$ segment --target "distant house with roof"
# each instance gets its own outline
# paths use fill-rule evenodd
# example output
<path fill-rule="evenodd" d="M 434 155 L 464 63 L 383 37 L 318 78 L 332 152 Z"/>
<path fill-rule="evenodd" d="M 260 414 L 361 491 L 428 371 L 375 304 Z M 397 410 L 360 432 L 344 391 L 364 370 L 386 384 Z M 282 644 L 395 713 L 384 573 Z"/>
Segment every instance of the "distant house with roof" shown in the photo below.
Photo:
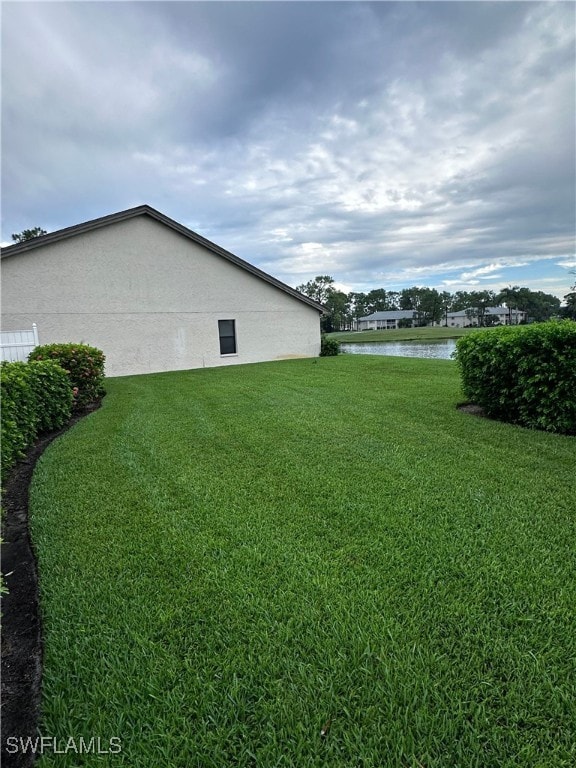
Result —
<path fill-rule="evenodd" d="M 403 326 L 405 327 L 416 323 L 418 313 L 414 310 L 392 310 L 388 311 L 380 311 L 364 317 L 356 319 L 356 330 L 360 331 L 369 330 L 385 330 L 396 329 Z"/>
<path fill-rule="evenodd" d="M 484 318 L 480 319 L 480 311 L 476 308 L 471 308 L 455 312 L 448 312 L 444 321 L 440 324 L 445 325 L 447 320 L 448 327 L 461 328 L 478 326 L 481 322 L 486 325 L 517 325 L 526 321 L 527 313 L 519 310 L 513 309 L 503 306 L 489 307 L 484 310 Z"/>
<path fill-rule="evenodd" d="M 375 330 L 392 330 L 404 327 L 413 327 L 421 324 L 421 314 L 415 310 L 392 310 L 390 311 L 380 311 L 356 320 L 355 327 L 356 331 Z M 490 325 L 516 325 L 526 321 L 526 312 L 521 311 L 503 306 L 485 308 L 483 324 Z M 428 325 L 443 326 L 457 328 L 474 327 L 480 324 L 480 311 L 476 308 L 470 308 L 460 311 L 447 313 L 440 322 L 430 323 Z"/>
<path fill-rule="evenodd" d="M 104 350 L 106 357 L 106 373 L 111 376 L 178 370 L 320 355 L 320 317 L 324 308 L 313 300 L 149 206 L 143 205 L 41 236 L 2 249 L 2 329 L 9 332 L 32 328 L 36 323 L 41 344 L 56 342 L 84 342 Z"/>

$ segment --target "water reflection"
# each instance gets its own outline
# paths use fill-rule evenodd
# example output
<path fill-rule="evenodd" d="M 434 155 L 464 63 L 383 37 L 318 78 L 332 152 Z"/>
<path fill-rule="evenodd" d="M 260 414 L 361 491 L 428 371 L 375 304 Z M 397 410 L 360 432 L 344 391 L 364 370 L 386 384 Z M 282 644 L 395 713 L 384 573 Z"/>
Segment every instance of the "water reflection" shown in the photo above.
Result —
<path fill-rule="evenodd" d="M 390 355 L 395 356 L 423 358 L 450 359 L 456 347 L 456 339 L 444 339 L 440 340 L 420 341 L 400 341 L 365 343 L 341 343 L 341 351 L 350 354 Z"/>

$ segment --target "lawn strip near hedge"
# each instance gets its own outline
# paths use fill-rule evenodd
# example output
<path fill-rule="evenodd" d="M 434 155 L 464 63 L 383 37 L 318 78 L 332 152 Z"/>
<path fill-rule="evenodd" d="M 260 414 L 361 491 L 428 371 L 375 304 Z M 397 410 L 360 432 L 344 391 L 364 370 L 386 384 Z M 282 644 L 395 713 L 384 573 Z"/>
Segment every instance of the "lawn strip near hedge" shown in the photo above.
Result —
<path fill-rule="evenodd" d="M 170 766 L 418 766 L 570 766 L 576 761 L 575 580 L 573 480 L 576 469 L 575 439 L 531 431 L 460 413 L 458 372 L 453 361 L 343 356 L 108 380 L 102 408 L 51 446 L 39 462 L 31 493 L 32 533 L 38 551 L 44 628 L 46 633 L 43 732 L 64 741 L 70 736 L 121 737 L 122 753 L 108 756 L 83 755 L 81 765 Z M 46 755 L 40 766 L 76 766 L 78 755 Z"/>

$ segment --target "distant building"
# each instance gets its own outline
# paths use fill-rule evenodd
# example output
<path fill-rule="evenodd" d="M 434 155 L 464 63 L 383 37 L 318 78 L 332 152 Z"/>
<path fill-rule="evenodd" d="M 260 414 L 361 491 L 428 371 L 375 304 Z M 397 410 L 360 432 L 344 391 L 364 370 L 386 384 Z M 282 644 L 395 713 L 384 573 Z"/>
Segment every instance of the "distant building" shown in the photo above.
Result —
<path fill-rule="evenodd" d="M 402 327 L 413 327 L 420 324 L 419 319 L 419 313 L 415 310 L 396 310 L 392 311 L 380 311 L 364 317 L 358 318 L 355 322 L 356 331 L 375 330 L 393 330 Z M 504 306 L 485 308 L 484 313 L 484 325 L 516 325 L 526 321 L 526 312 L 508 308 Z M 450 312 L 443 316 L 440 322 L 427 324 L 437 326 L 446 326 L 456 328 L 474 327 L 479 325 L 479 310 L 474 307 L 456 312 Z"/>
<path fill-rule="evenodd" d="M 503 306 L 489 307 L 484 310 L 485 325 L 517 325 L 526 321 L 527 314 L 525 312 Z M 461 311 L 448 313 L 440 325 L 445 325 L 447 320 L 448 327 L 461 328 L 479 326 L 479 310 L 476 308 L 470 308 Z"/>
<path fill-rule="evenodd" d="M 363 317 L 356 319 L 356 330 L 360 331 L 365 330 L 381 330 L 398 329 L 400 321 L 409 321 L 410 325 L 414 325 L 418 314 L 415 310 L 394 310 L 392 311 L 384 311 L 376 312 L 368 316 Z"/>

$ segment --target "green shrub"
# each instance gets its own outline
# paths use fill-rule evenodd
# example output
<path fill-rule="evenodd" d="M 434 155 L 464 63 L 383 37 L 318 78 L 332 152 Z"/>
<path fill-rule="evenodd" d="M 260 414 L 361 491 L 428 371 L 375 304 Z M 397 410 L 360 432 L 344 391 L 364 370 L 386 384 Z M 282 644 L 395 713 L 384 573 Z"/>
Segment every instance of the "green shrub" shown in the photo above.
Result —
<path fill-rule="evenodd" d="M 324 334 L 321 338 L 321 345 L 320 356 L 335 356 L 339 354 L 340 350 L 340 343 L 336 339 L 327 337 Z"/>
<path fill-rule="evenodd" d="M 34 441 L 38 434 L 60 428 L 68 421 L 72 409 L 73 393 L 67 373 L 56 362 L 50 361 L 26 363 L 22 362 L 2 363 L 0 374 L 2 407 L 1 429 L 2 451 L 2 484 L 15 463 L 24 456 L 25 451 Z"/>
<path fill-rule="evenodd" d="M 1 477 L 3 483 L 9 471 L 16 462 L 23 457 L 26 449 L 33 441 L 37 432 L 38 415 L 36 405 L 36 396 L 30 385 L 28 364 L 22 362 L 3 362 L 0 369 L 0 376 L 1 404 L 2 408 L 1 417 L 2 466 Z"/>
<path fill-rule="evenodd" d="M 566 434 L 576 434 L 576 324 L 570 321 L 551 321 L 532 325 L 497 328 L 470 334 L 459 339 L 456 348 L 456 359 L 460 370 L 464 394 L 471 401 L 482 407 L 488 416 L 527 427 Z"/>
<path fill-rule="evenodd" d="M 50 360 L 44 361 L 31 361 L 28 365 L 28 374 L 30 385 L 36 397 L 37 411 L 37 433 L 39 434 L 59 429 L 67 423 L 70 418 L 74 397 L 68 374 L 57 362 Z"/>
<path fill-rule="evenodd" d="M 105 358 L 103 352 L 97 349 L 83 344 L 63 343 L 55 343 L 36 347 L 29 355 L 29 360 L 50 360 L 57 361 L 68 374 L 74 394 L 74 408 L 80 408 L 101 398 L 104 393 L 103 387 Z"/>

